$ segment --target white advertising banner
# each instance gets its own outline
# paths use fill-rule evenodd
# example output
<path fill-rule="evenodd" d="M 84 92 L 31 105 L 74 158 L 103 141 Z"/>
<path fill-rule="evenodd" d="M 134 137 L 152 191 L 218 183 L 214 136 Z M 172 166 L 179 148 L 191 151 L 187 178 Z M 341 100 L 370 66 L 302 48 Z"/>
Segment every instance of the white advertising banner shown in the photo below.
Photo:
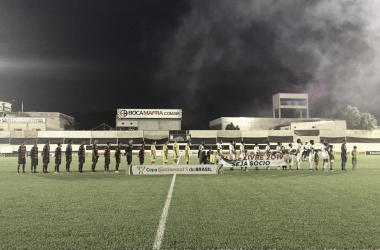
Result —
<path fill-rule="evenodd" d="M 182 110 L 180 109 L 118 109 L 117 112 L 118 118 L 162 118 L 181 119 L 182 117 Z"/>
<path fill-rule="evenodd" d="M 233 159 L 228 157 L 222 156 L 218 164 L 224 167 L 256 167 L 279 166 L 286 166 L 293 165 L 293 159 L 292 155 L 273 154 L 275 155 L 250 155 L 243 158 L 239 158 Z"/>
<path fill-rule="evenodd" d="M 45 118 L 25 118 L 19 117 L 11 118 L 7 118 L 3 117 L 5 118 L 0 118 L 0 123 L 45 123 Z"/>
<path fill-rule="evenodd" d="M 223 167 L 220 165 L 216 165 L 211 164 L 207 165 L 131 165 L 127 167 L 126 175 L 155 175 L 176 174 L 223 174 Z"/>

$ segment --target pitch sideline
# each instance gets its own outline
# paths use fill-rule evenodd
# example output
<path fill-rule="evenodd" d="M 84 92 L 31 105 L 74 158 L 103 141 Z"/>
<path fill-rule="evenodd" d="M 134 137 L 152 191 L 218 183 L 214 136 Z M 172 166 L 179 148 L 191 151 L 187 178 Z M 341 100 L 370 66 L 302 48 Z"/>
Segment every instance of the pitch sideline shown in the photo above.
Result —
<path fill-rule="evenodd" d="M 176 176 L 174 173 L 171 184 L 165 204 L 161 217 L 157 231 L 156 237 L 153 245 L 153 249 L 155 250 L 159 250 L 161 247 L 161 245 L 164 234 L 166 223 L 167 218 L 170 204 L 174 187 Z"/>

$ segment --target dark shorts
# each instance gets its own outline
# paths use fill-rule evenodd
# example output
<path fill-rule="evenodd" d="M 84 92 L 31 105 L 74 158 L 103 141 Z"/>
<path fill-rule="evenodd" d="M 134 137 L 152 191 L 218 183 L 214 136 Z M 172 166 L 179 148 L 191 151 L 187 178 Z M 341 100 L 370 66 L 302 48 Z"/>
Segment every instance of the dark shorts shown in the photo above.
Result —
<path fill-rule="evenodd" d="M 85 157 L 81 156 L 80 155 L 78 159 L 79 163 L 85 163 Z"/>
<path fill-rule="evenodd" d="M 93 163 L 97 163 L 98 162 L 98 158 L 100 157 L 96 156 L 92 156 L 92 161 Z"/>
<path fill-rule="evenodd" d="M 139 159 L 140 163 L 140 165 L 144 164 L 144 157 L 140 157 Z"/>
<path fill-rule="evenodd" d="M 342 162 L 347 162 L 347 157 L 345 155 L 341 155 L 341 158 Z"/>
<path fill-rule="evenodd" d="M 43 157 L 43 163 L 49 163 L 50 161 L 50 157 Z"/>
<path fill-rule="evenodd" d="M 121 163 L 121 158 L 119 157 L 115 157 L 116 159 L 116 163 Z"/>
<path fill-rule="evenodd" d="M 110 164 L 110 159 L 109 158 L 105 158 L 105 164 Z"/>
<path fill-rule="evenodd" d="M 33 166 L 37 166 L 38 164 L 38 158 L 32 158 L 31 161 L 31 165 Z"/>
<path fill-rule="evenodd" d="M 55 164 L 60 165 L 61 163 L 61 159 L 56 158 L 55 160 Z"/>
<path fill-rule="evenodd" d="M 24 158 L 19 157 L 18 160 L 18 164 L 26 164 L 26 159 Z"/>
<path fill-rule="evenodd" d="M 72 156 L 66 156 L 66 162 L 72 162 Z"/>
<path fill-rule="evenodd" d="M 132 156 L 131 155 L 127 155 L 126 159 L 127 157 L 127 162 L 129 166 L 132 162 Z"/>

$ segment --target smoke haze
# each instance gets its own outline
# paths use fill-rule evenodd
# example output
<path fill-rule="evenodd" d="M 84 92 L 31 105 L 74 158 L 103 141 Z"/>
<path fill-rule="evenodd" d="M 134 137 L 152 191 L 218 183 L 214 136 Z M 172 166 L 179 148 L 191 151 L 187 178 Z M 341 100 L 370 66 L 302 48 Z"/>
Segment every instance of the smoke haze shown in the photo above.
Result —
<path fill-rule="evenodd" d="M 191 1 L 191 11 L 181 18 L 180 25 L 166 45 L 163 67 L 157 76 L 159 80 L 171 83 L 171 87 L 179 86 L 185 87 L 185 91 L 176 90 L 177 95 L 195 109 L 203 108 L 204 112 L 213 112 L 215 118 L 222 116 L 271 116 L 271 96 L 279 92 L 289 92 L 310 93 L 311 116 L 324 117 L 334 116 L 338 110 L 349 104 L 356 106 L 361 110 L 375 113 L 380 103 L 378 96 L 380 80 L 380 36 L 380 1 L 338 0 L 306 1 L 296 0 L 286 1 L 262 0 L 248 1 L 213 0 L 209 1 Z M 200 99 L 206 99 L 208 104 L 204 104 Z"/>
<path fill-rule="evenodd" d="M 361 112 L 369 112 L 380 119 L 379 99 L 380 87 L 380 19 L 380 0 L 168 0 L 164 1 L 150 0 L 129 1 L 121 0 L 68 1 L 56 0 L 2 0 L 0 4 L 0 101 L 16 100 L 13 106 L 15 111 L 20 110 L 23 101 L 25 111 L 49 111 L 60 112 L 78 117 L 77 113 L 102 112 L 107 110 L 114 114 L 117 108 L 183 109 L 183 127 L 191 129 L 208 128 L 209 121 L 221 117 L 272 117 L 272 95 L 283 92 L 309 93 L 311 117 L 334 117 L 340 109 L 349 104 L 358 107 Z M 114 119 L 103 121 L 114 126 Z M 100 124 L 93 124 L 81 129 L 89 129 Z M 89 122 L 94 123 L 98 120 L 87 118 Z"/>

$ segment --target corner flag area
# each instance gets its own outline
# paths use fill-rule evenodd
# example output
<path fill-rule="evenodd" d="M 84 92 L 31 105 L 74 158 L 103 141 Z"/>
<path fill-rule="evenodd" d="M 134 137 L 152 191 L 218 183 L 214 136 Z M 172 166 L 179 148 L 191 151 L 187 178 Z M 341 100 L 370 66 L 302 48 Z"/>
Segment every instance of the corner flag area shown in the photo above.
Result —
<path fill-rule="evenodd" d="M 91 158 L 87 157 L 83 173 L 78 173 L 76 156 L 71 166 L 72 173 L 54 173 L 54 164 L 49 165 L 48 174 L 43 174 L 39 164 L 36 174 L 30 174 L 30 165 L 26 166 L 26 174 L 17 174 L 17 157 L 0 157 L 0 222 L 0 249 L 273 249 L 361 249 L 380 248 L 380 184 L 379 156 L 364 156 L 359 156 L 356 171 L 351 171 L 351 164 L 347 164 L 348 171 L 340 171 L 340 160 L 335 161 L 333 171 L 309 171 L 307 162 L 302 162 L 301 171 L 282 171 L 273 166 L 269 172 L 263 168 L 256 172 L 252 166 L 247 173 L 238 167 L 233 171 L 224 167 L 224 174 L 206 175 L 138 175 L 126 175 L 125 158 L 120 167 L 120 173 L 114 173 L 115 165 L 111 158 L 110 173 L 103 172 L 104 158 L 99 158 L 95 173 L 91 173 Z M 159 156 L 155 165 L 162 165 L 162 160 Z M 185 165 L 185 160 L 182 156 L 178 165 Z M 138 165 L 138 160 L 135 156 L 131 164 Z M 198 162 L 197 156 L 190 159 L 194 164 Z M 145 164 L 150 166 L 150 158 L 145 158 Z"/>

